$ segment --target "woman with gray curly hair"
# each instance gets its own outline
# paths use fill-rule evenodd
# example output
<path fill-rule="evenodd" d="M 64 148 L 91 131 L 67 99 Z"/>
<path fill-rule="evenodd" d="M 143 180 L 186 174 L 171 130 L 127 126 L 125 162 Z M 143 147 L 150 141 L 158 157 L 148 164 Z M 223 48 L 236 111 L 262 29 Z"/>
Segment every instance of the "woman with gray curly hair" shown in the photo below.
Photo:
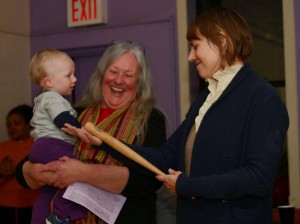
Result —
<path fill-rule="evenodd" d="M 165 116 L 155 105 L 151 81 L 151 74 L 144 54 L 144 50 L 141 46 L 131 42 L 113 42 L 105 51 L 98 64 L 81 99 L 75 106 L 79 115 L 78 120 L 83 124 L 90 121 L 96 126 L 122 141 L 129 144 L 136 144 L 155 147 L 160 145 L 166 140 L 165 125 Z M 124 195 L 127 199 L 115 223 L 156 223 L 155 213 L 156 190 L 162 185 L 147 172 L 141 173 L 126 167 L 120 162 L 104 151 L 82 141 L 78 141 L 74 150 L 78 160 L 64 157 L 57 161 L 44 165 L 31 163 L 26 160 L 19 164 L 18 175 L 20 183 L 25 187 L 38 188 L 46 184 L 53 185 L 60 188 L 64 188 L 73 183 L 79 181 L 116 193 Z M 72 221 L 73 224 L 86 223 L 93 224 L 105 222 L 91 212 L 87 211 L 86 219 Z"/>

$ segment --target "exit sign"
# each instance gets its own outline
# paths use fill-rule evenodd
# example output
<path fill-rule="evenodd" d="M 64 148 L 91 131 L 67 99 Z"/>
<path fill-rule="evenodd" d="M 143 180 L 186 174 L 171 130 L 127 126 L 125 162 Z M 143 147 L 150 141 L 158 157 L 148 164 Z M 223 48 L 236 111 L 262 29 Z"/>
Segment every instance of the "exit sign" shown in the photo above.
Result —
<path fill-rule="evenodd" d="M 107 23 L 107 0 L 67 0 L 67 15 L 68 27 L 74 27 L 91 25 Z"/>

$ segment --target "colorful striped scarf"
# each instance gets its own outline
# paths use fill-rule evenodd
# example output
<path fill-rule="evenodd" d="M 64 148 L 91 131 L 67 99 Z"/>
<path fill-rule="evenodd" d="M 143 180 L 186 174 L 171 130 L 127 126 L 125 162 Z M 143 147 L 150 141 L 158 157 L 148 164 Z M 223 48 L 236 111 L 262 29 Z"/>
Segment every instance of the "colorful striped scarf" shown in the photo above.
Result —
<path fill-rule="evenodd" d="M 97 109 L 88 108 L 80 115 L 79 120 L 83 125 L 88 121 L 94 124 L 97 128 L 101 129 L 106 132 L 118 139 L 126 143 L 131 144 L 135 139 L 138 133 L 138 127 L 134 124 L 137 114 L 132 108 L 132 106 L 128 105 L 115 111 L 110 115 L 103 120 L 99 120 L 101 113 L 100 107 L 96 108 Z M 92 145 L 79 141 L 75 150 L 75 154 L 77 158 L 86 163 L 102 164 L 117 165 L 122 165 L 122 163 L 118 161 L 106 153 L 105 151 L 93 148 Z M 99 224 L 106 223 L 91 212 L 88 210 L 86 220 L 76 220 L 71 223 L 78 224 Z"/>

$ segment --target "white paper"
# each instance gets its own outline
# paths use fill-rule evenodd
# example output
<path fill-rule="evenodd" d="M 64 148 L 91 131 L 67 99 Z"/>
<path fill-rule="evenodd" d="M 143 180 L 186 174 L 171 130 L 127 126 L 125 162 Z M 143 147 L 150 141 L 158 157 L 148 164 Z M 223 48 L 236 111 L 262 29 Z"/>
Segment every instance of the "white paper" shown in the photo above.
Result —
<path fill-rule="evenodd" d="M 76 182 L 68 187 L 63 196 L 65 198 L 72 201 L 82 205 L 109 224 L 113 224 L 115 221 L 126 200 L 126 197 L 106 191 L 83 182 Z"/>

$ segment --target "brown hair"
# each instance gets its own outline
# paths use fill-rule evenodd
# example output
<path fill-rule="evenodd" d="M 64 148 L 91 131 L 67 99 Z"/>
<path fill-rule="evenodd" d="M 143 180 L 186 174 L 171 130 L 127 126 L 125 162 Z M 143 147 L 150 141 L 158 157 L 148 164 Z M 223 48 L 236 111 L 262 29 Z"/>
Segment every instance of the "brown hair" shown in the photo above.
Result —
<path fill-rule="evenodd" d="M 225 63 L 232 65 L 237 58 L 243 62 L 251 55 L 253 47 L 253 41 L 251 32 L 248 25 L 246 21 L 243 17 L 233 10 L 220 7 L 216 7 L 205 11 L 195 18 L 193 22 L 189 25 L 186 37 L 188 41 L 198 40 L 200 35 L 204 36 L 208 41 L 217 46 L 222 53 L 222 67 L 224 68 Z M 225 37 L 226 43 L 224 47 L 223 45 Z"/>

